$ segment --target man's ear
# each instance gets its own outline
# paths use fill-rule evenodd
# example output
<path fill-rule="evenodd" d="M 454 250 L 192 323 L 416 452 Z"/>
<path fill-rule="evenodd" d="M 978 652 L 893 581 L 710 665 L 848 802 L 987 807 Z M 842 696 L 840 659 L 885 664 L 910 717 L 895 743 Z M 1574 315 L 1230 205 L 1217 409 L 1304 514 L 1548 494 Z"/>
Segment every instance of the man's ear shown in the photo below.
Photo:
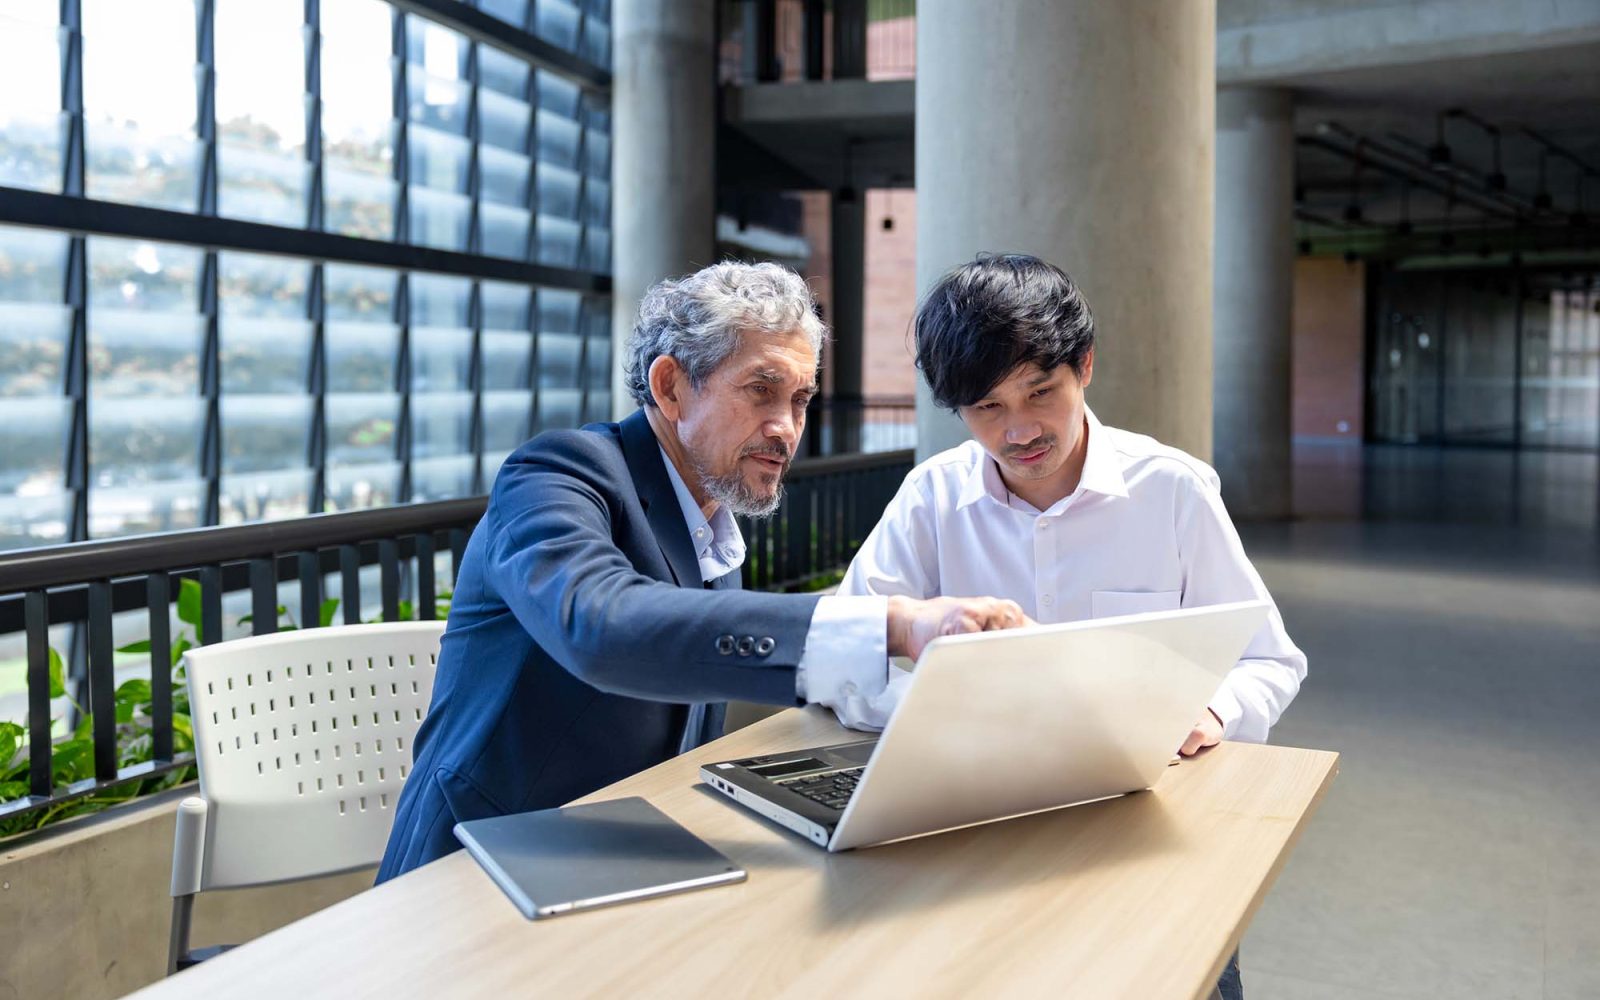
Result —
<path fill-rule="evenodd" d="M 648 371 L 648 381 L 652 396 L 663 416 L 674 423 L 682 417 L 682 396 L 689 388 L 686 372 L 673 356 L 662 354 L 653 361 Z"/>
<path fill-rule="evenodd" d="M 1086 353 L 1082 363 L 1083 372 L 1080 379 L 1080 385 L 1083 389 L 1088 387 L 1092 378 L 1094 362 L 1094 350 L 1092 346 Z"/>

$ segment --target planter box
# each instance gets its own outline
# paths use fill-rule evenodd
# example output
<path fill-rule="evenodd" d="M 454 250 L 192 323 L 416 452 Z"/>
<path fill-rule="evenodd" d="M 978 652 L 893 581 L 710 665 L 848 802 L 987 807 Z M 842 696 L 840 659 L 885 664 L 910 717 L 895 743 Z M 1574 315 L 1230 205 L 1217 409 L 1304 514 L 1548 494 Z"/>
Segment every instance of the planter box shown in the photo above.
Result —
<path fill-rule="evenodd" d="M 0 999 L 69 997 L 78 1000 L 118 997 L 164 977 L 171 913 L 170 876 L 176 803 L 195 790 L 188 785 L 0 845 Z M 260 888 L 203 893 L 196 899 L 191 946 L 244 942 L 371 887 L 375 872 L 367 870 L 317 880 Z"/>

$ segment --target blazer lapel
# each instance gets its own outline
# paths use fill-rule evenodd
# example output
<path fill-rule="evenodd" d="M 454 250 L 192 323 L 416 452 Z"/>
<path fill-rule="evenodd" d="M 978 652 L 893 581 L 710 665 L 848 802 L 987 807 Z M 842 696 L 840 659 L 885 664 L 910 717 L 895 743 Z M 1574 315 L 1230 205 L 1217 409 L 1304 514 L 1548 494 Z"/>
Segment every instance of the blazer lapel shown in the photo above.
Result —
<path fill-rule="evenodd" d="M 695 587 L 702 586 L 699 565 L 679 501 L 667 473 L 661 449 L 642 408 L 620 421 L 620 427 L 624 456 L 655 537 L 678 585 Z"/>

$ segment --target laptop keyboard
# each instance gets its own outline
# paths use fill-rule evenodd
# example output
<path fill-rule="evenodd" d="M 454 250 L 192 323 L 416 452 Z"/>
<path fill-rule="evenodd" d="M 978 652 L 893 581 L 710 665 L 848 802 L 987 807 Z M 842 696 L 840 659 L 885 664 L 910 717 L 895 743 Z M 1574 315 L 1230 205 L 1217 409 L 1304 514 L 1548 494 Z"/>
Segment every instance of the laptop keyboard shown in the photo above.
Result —
<path fill-rule="evenodd" d="M 799 778 L 780 783 L 787 789 L 826 807 L 842 811 L 856 788 L 864 767 L 850 769 Z"/>

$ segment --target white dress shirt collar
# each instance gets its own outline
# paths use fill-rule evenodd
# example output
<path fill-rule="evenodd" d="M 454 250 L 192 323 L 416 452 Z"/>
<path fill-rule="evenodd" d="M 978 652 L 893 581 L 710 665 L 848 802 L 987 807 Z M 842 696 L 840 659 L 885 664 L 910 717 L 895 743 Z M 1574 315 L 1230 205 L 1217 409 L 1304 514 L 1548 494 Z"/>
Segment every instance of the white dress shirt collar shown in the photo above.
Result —
<path fill-rule="evenodd" d="M 1114 445 L 1091 409 L 1085 405 L 1087 445 L 1084 465 L 1077 489 L 1060 504 L 1083 490 L 1114 497 L 1128 497 L 1129 491 Z M 1002 506 L 1015 509 L 996 462 L 985 452 L 980 451 L 980 459 L 967 474 L 956 508 L 962 509 L 987 497 Z"/>
<path fill-rule="evenodd" d="M 725 506 L 720 505 L 708 521 L 664 449 L 660 449 L 663 461 L 679 502 L 699 564 L 703 582 L 709 582 L 740 569 L 746 555 L 746 546 L 734 517 Z"/>

